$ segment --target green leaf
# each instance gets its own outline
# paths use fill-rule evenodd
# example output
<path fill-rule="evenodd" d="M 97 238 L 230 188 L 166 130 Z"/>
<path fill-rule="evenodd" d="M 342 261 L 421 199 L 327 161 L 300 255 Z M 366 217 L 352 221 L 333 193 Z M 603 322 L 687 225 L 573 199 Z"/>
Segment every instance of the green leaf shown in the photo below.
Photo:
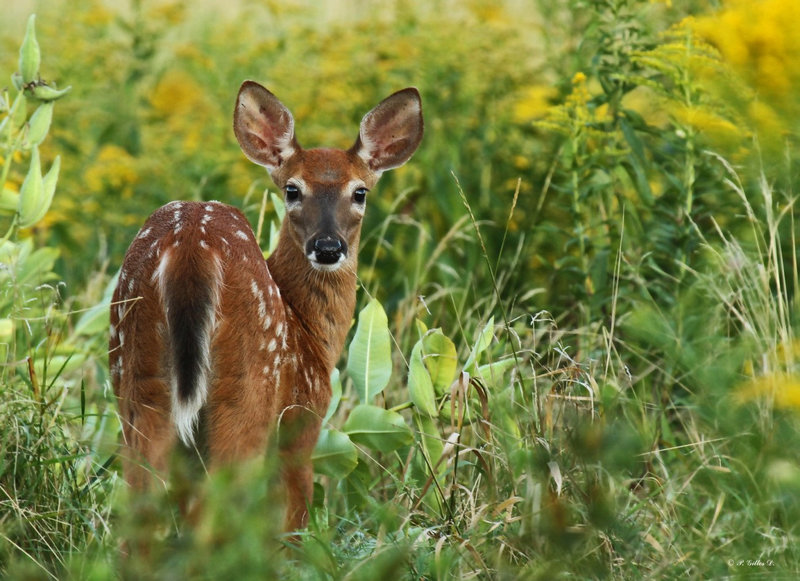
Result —
<path fill-rule="evenodd" d="M 28 125 L 27 143 L 28 147 L 37 146 L 44 140 L 48 132 L 52 121 L 54 105 L 54 102 L 47 102 L 40 105 L 32 115 Z"/>
<path fill-rule="evenodd" d="M 515 358 L 511 357 L 479 366 L 476 371 L 475 376 L 483 379 L 486 384 L 491 387 L 497 388 L 501 387 L 505 375 L 507 371 L 514 367 L 516 363 Z"/>
<path fill-rule="evenodd" d="M 328 408 L 323 420 L 322 425 L 326 425 L 338 407 L 342 394 L 342 387 L 339 370 L 335 367 L 331 374 L 330 381 L 332 393 Z"/>
<path fill-rule="evenodd" d="M 322 429 L 317 443 L 312 454 L 312 459 L 315 471 L 337 479 L 343 479 L 354 470 L 358 462 L 358 456 L 357 449 L 348 436 L 340 431 L 328 429 Z"/>
<path fill-rule="evenodd" d="M 16 192 L 5 187 L 0 194 L 0 211 L 7 213 L 16 213 L 19 203 L 19 194 Z"/>
<path fill-rule="evenodd" d="M 19 256 L 16 269 L 16 280 L 19 286 L 32 285 L 37 285 L 52 280 L 57 277 L 53 272 L 54 265 L 60 253 L 57 248 L 49 247 L 44 247 L 28 254 L 23 251 Z"/>
<path fill-rule="evenodd" d="M 419 434 L 423 450 L 431 467 L 436 467 L 442 455 L 444 448 L 443 439 L 437 427 L 437 422 L 432 418 L 420 415 L 416 415 L 414 418 Z M 442 463 L 436 470 L 436 474 L 440 477 L 446 469 L 446 463 Z"/>
<path fill-rule="evenodd" d="M 439 329 L 433 329 L 425 334 L 422 341 L 423 355 L 423 360 L 428 371 L 436 394 L 443 395 L 449 388 L 457 372 L 457 350 L 452 340 Z"/>
<path fill-rule="evenodd" d="M 494 320 L 492 316 L 481 330 L 470 354 L 464 366 L 464 371 L 473 374 L 477 365 L 478 357 L 487 349 L 494 337 Z"/>
<path fill-rule="evenodd" d="M 423 361 L 423 339 L 420 339 L 415 345 L 412 351 L 409 362 L 408 385 L 409 395 L 417 410 L 420 414 L 425 414 L 430 417 L 437 415 L 434 389 L 430 374 Z"/>
<path fill-rule="evenodd" d="M 625 138 L 631 150 L 628 160 L 633 171 L 634 177 L 637 184 L 640 196 L 647 205 L 652 205 L 653 201 L 653 196 L 647 177 L 646 168 L 648 164 L 645 154 L 643 145 L 631 123 L 622 116 L 620 119 L 620 127 Z"/>
<path fill-rule="evenodd" d="M 39 45 L 36 38 L 35 29 L 35 16 L 33 13 L 29 18 L 27 24 L 26 33 L 20 49 L 19 60 L 19 71 L 21 74 L 23 83 L 30 83 L 36 80 L 38 76 L 41 60 L 41 54 Z"/>
<path fill-rule="evenodd" d="M 347 371 L 353 382 L 359 399 L 363 403 L 369 403 L 385 388 L 389 381 L 392 372 L 391 349 L 391 339 L 388 327 L 387 317 L 379 301 L 372 299 L 359 314 L 358 321 L 355 334 L 349 348 Z"/>
<path fill-rule="evenodd" d="M 368 448 L 382 452 L 390 452 L 404 446 L 411 444 L 413 440 L 413 435 L 411 430 L 399 413 L 388 410 L 372 405 L 360 404 L 353 409 L 343 427 L 343 431 L 350 436 L 352 441 Z"/>
<path fill-rule="evenodd" d="M 35 224 L 34 217 L 38 215 L 39 206 L 44 196 L 43 180 L 42 180 L 40 156 L 38 147 L 33 146 L 32 151 L 29 168 L 26 176 L 20 189 L 18 210 L 20 227 L 24 228 Z"/>
<path fill-rule="evenodd" d="M 283 221 L 285 214 L 285 205 L 282 198 L 276 194 L 270 191 L 270 198 L 273 204 L 276 213 L 278 217 L 278 221 L 281 222 Z"/>

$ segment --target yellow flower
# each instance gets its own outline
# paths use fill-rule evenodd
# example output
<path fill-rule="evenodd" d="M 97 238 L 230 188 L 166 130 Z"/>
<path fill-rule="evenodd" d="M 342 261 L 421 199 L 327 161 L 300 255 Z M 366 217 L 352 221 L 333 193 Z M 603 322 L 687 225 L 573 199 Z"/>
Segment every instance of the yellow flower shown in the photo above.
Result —
<path fill-rule="evenodd" d="M 119 192 L 124 198 L 132 195 L 132 188 L 139 180 L 139 175 L 136 166 L 136 159 L 129 154 L 124 148 L 111 144 L 105 144 L 100 150 L 94 162 L 86 171 L 84 175 L 85 182 L 89 190 L 94 193 L 98 193 L 108 190 Z"/>
<path fill-rule="evenodd" d="M 763 399 L 772 400 L 776 408 L 787 409 L 800 409 L 800 378 L 793 374 L 775 373 L 750 380 L 738 388 L 736 395 L 738 400 L 742 402 Z"/>
<path fill-rule="evenodd" d="M 550 101 L 556 96 L 557 92 L 554 87 L 542 85 L 532 85 L 525 88 L 521 93 L 520 99 L 514 105 L 513 116 L 515 121 L 519 123 L 527 122 L 544 116 L 550 108 Z"/>

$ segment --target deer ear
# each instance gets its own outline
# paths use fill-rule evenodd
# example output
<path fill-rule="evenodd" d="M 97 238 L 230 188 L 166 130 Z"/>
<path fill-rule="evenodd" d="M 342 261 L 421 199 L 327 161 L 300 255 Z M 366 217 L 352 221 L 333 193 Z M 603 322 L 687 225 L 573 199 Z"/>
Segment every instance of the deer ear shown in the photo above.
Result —
<path fill-rule="evenodd" d="M 253 162 L 263 166 L 271 173 L 276 169 L 299 148 L 294 133 L 294 120 L 288 109 L 267 89 L 254 81 L 245 81 L 239 91 L 234 113 L 234 132 L 244 154 Z"/>
<path fill-rule="evenodd" d="M 378 174 L 384 171 L 401 166 L 408 161 L 420 143 L 423 135 L 423 123 L 421 99 L 417 88 L 408 88 L 392 94 L 365 115 L 361 123 L 359 137 L 351 150 L 364 160 L 371 169 Z"/>

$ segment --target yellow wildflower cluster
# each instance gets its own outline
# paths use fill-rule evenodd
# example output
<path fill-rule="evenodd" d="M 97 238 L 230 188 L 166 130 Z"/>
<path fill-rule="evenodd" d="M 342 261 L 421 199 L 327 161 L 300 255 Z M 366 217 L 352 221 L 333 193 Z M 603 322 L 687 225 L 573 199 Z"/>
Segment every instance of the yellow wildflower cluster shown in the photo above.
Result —
<path fill-rule="evenodd" d="M 796 32 L 800 26 L 800 3 L 795 0 L 729 0 L 718 14 L 698 18 L 692 23 L 697 35 L 717 47 L 726 63 L 736 72 L 746 86 L 745 91 L 729 95 L 730 101 L 738 101 L 746 121 L 764 142 L 772 138 L 780 138 L 788 132 L 796 131 L 796 120 L 800 114 L 800 60 L 800 37 Z"/>
<path fill-rule="evenodd" d="M 541 120 L 535 123 L 539 127 L 555 131 L 567 135 L 584 138 L 587 145 L 591 148 L 605 142 L 610 137 L 601 126 L 609 120 L 607 107 L 594 107 L 591 103 L 592 96 L 586 75 L 581 72 L 577 72 L 572 79 L 572 90 L 563 104 L 549 108 Z"/>
<path fill-rule="evenodd" d="M 117 195 L 128 198 L 132 195 L 134 186 L 140 180 L 136 165 L 136 159 L 129 154 L 125 149 L 113 144 L 108 144 L 101 147 L 93 164 L 88 167 L 84 175 L 85 183 L 91 193 L 99 193 L 113 191 Z"/>
<path fill-rule="evenodd" d="M 724 9 L 717 14 L 696 19 L 695 25 L 698 33 L 719 48 L 725 60 L 750 81 L 759 93 L 781 98 L 793 95 L 800 80 L 800 37 L 797 33 L 800 23 L 800 3 L 795 0 L 728 0 L 724 5 Z"/>
<path fill-rule="evenodd" d="M 171 135 L 180 136 L 184 152 L 190 154 L 196 152 L 203 145 L 208 128 L 205 124 L 196 122 L 200 119 L 212 118 L 214 111 L 207 98 L 206 93 L 193 77 L 183 70 L 169 70 L 160 80 L 150 96 L 150 103 L 156 116 L 163 119 L 164 123 L 161 129 Z"/>
<path fill-rule="evenodd" d="M 530 85 L 519 91 L 519 99 L 514 103 L 513 115 L 514 121 L 518 123 L 524 123 L 539 119 L 545 116 L 549 110 L 552 101 L 557 95 L 557 91 L 554 87 L 546 85 Z"/>
<path fill-rule="evenodd" d="M 800 361 L 800 339 L 780 344 L 760 358 L 762 365 L 768 368 L 763 372 L 757 373 L 751 360 L 746 363 L 744 372 L 752 378 L 739 387 L 736 398 L 743 402 L 758 400 L 766 400 L 778 408 L 800 410 L 800 371 L 797 366 Z"/>

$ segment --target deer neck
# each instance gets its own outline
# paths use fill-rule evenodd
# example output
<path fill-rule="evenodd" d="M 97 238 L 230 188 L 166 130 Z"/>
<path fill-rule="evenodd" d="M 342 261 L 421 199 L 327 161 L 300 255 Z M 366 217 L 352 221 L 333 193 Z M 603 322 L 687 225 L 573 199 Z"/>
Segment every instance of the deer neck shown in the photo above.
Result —
<path fill-rule="evenodd" d="M 284 301 L 300 323 L 295 332 L 304 345 L 312 347 L 325 357 L 328 369 L 332 370 L 339 358 L 351 323 L 356 301 L 356 260 L 354 255 L 350 264 L 343 265 L 338 271 L 325 272 L 314 269 L 298 245 L 289 240 L 284 240 L 285 231 L 281 233 L 278 245 L 267 261 L 267 265 Z M 357 252 L 357 241 L 351 251 Z"/>

